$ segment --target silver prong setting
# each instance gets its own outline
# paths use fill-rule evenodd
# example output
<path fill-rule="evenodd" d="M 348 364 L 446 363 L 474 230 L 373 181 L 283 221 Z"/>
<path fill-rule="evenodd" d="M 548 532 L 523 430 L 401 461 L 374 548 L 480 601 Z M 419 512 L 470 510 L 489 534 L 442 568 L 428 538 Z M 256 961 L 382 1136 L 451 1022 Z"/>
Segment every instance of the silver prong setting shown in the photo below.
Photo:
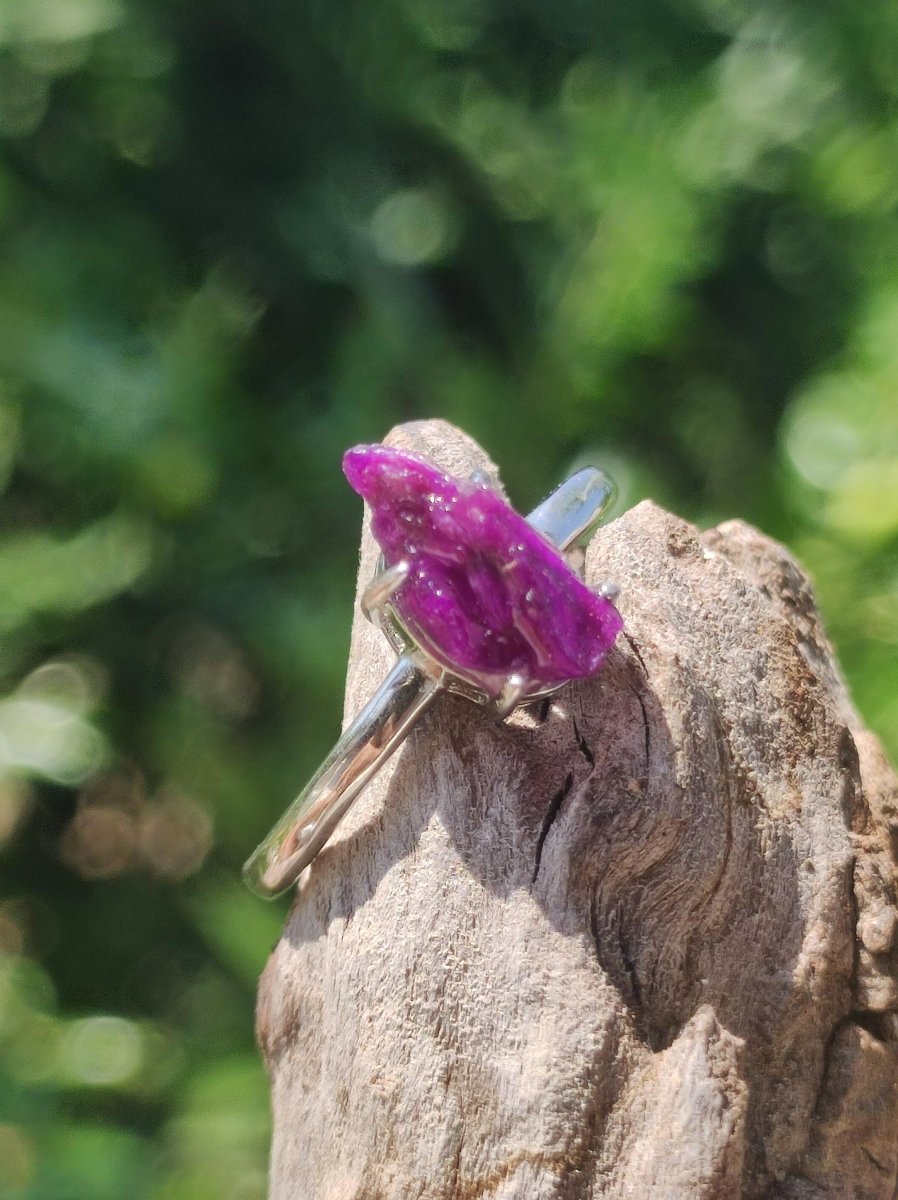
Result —
<path fill-rule="evenodd" d="M 526 682 L 523 676 L 517 673 L 508 675 L 497 703 L 497 708 L 500 718 L 506 718 L 521 701 L 525 695 Z"/>
<path fill-rule="evenodd" d="M 410 571 L 410 564 L 406 559 L 401 561 L 377 574 L 366 587 L 360 599 L 360 606 L 365 618 L 372 622 L 378 613 L 405 581 Z"/>
<path fill-rule="evenodd" d="M 493 487 L 493 481 L 489 473 L 482 469 L 475 469 L 470 473 L 469 478 L 472 483 L 479 487 Z"/>
<path fill-rule="evenodd" d="M 598 595 L 614 604 L 619 599 L 621 592 L 621 588 L 619 584 L 614 581 L 609 579 L 601 582 L 597 589 Z"/>

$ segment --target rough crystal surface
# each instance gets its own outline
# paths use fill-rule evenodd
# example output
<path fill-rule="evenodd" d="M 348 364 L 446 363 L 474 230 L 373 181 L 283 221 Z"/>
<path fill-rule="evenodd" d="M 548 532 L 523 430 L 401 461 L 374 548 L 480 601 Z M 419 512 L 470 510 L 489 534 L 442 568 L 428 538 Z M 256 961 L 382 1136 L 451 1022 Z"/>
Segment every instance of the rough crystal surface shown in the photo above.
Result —
<path fill-rule="evenodd" d="M 520 674 L 530 694 L 597 671 L 623 623 L 612 603 L 584 586 L 559 553 L 488 485 L 449 477 L 424 458 L 381 445 L 363 445 L 347 451 L 342 467 L 349 482 L 372 509 L 372 530 L 389 566 L 406 559 L 411 572 L 391 601 L 410 633 L 433 657 L 496 697 L 510 674 Z"/>

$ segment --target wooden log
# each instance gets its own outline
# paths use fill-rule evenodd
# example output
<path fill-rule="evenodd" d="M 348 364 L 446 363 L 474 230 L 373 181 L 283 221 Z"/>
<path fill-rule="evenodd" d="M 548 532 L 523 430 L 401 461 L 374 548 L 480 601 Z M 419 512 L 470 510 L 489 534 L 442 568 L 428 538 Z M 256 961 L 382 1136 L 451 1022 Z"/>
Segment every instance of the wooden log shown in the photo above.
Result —
<path fill-rule="evenodd" d="M 646 501 L 605 527 L 589 547 L 587 579 L 619 581 L 625 630 L 601 674 L 500 725 L 464 699 L 444 696 L 362 797 L 304 882 L 259 989 L 258 1033 L 271 1076 L 274 1123 L 271 1200 L 573 1200 L 749 1198 L 894 1200 L 898 1175 L 898 1017 L 896 878 L 898 791 L 894 775 L 850 703 L 806 578 L 785 550 L 738 520 L 704 533 Z M 388 441 L 424 453 L 455 474 L 494 467 L 465 435 L 439 421 L 398 427 Z M 388 669 L 392 654 L 377 631 L 356 617 L 348 675 L 346 718 L 365 703 Z M 376 551 L 367 529 L 362 540 L 360 587 L 371 577 Z"/>

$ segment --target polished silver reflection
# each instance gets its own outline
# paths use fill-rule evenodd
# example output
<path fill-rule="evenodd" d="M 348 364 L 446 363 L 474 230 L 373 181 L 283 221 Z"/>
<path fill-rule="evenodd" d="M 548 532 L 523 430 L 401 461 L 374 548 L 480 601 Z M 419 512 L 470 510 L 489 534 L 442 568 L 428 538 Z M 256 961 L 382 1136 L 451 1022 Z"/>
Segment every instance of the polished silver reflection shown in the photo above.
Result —
<path fill-rule="evenodd" d="M 501 718 L 509 714 L 519 701 L 534 699 L 522 694 L 518 678 L 511 676 L 498 702 L 458 679 L 418 647 L 394 636 L 392 642 L 403 647 L 398 660 L 378 690 L 348 727 L 320 768 L 244 866 L 244 876 L 251 889 L 268 898 L 286 890 L 321 850 L 351 805 L 441 690 L 451 689 L 492 708 Z M 608 477 L 595 468 L 584 468 L 561 485 L 526 519 L 568 557 L 577 570 L 582 566 L 582 548 L 614 499 L 615 489 Z M 388 600 L 405 578 L 408 564 L 400 563 L 378 573 L 365 590 L 361 602 L 364 613 L 388 632 L 393 626 Z"/>
<path fill-rule="evenodd" d="M 596 530 L 603 516 L 616 497 L 616 487 L 609 477 L 596 468 L 588 467 L 580 470 L 570 477 L 528 515 L 527 520 L 530 525 L 541 532 L 558 547 L 565 550 L 584 545 Z"/>

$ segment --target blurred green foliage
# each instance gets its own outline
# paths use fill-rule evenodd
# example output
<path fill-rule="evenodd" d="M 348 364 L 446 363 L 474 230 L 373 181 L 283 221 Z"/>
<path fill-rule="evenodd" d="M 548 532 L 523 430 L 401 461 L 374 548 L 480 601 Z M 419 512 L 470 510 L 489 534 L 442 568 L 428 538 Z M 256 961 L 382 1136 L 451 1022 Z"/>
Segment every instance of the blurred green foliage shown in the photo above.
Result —
<path fill-rule="evenodd" d="M 579 458 L 595 457 L 618 477 L 625 506 L 648 494 L 704 524 L 739 514 L 789 543 L 815 574 L 828 623 L 865 719 L 898 751 L 898 9 L 891 0 L 755 3 L 750 0 L 368 0 L 246 5 L 235 0 L 2 0 L 0 7 L 0 489 L 0 1194 L 23 1200 L 250 1200 L 264 1195 L 268 1093 L 251 1034 L 254 984 L 284 915 L 243 890 L 238 865 L 329 747 L 337 733 L 360 513 L 338 470 L 342 449 L 414 416 L 439 415 L 461 424 L 490 450 L 518 507 L 528 508 Z"/>

